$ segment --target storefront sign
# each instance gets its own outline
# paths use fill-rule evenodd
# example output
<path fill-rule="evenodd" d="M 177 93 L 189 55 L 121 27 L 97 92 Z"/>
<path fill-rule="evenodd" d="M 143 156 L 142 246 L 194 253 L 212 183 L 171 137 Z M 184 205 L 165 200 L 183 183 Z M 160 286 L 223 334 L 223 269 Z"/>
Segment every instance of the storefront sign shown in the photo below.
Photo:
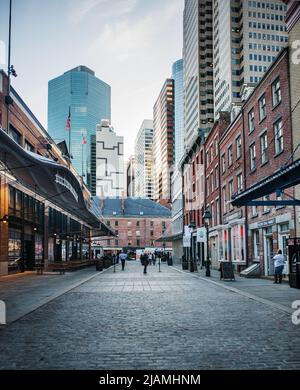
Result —
<path fill-rule="evenodd" d="M 197 231 L 197 242 L 202 243 L 200 242 L 205 243 L 207 239 L 206 228 L 198 228 Z"/>
<path fill-rule="evenodd" d="M 261 228 L 271 226 L 275 224 L 276 223 L 276 219 L 275 218 L 273 219 L 261 222 L 258 223 L 258 228 Z"/>
<path fill-rule="evenodd" d="M 190 234 L 189 236 L 184 235 L 183 238 L 183 247 L 186 248 L 190 248 L 191 246 L 191 238 Z"/>
<path fill-rule="evenodd" d="M 56 179 L 55 178 L 56 183 L 57 183 L 63 186 L 69 190 L 72 194 L 78 203 L 78 195 L 74 188 L 69 182 L 68 180 L 67 180 L 63 177 L 58 174 L 55 175 Z"/>
<path fill-rule="evenodd" d="M 185 226 L 184 227 L 184 236 L 188 237 L 189 236 L 190 238 L 192 231 L 192 229 L 187 225 Z"/>

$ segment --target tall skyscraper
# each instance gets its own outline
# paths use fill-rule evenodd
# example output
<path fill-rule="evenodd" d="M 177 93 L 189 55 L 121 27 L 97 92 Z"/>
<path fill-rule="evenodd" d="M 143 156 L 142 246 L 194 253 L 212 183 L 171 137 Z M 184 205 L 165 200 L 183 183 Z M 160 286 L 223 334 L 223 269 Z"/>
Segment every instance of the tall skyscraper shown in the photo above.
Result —
<path fill-rule="evenodd" d="M 175 163 L 175 167 L 177 166 L 182 157 L 184 153 L 184 111 L 183 88 L 183 61 L 184 60 L 180 59 L 173 64 L 172 71 L 172 77 L 174 80 L 174 88 L 175 92 L 174 96 L 175 114 L 175 130 L 174 134 L 175 146 L 175 155 L 174 159 Z"/>
<path fill-rule="evenodd" d="M 213 29 L 212 11 L 213 9 L 212 1 L 200 0 L 185 0 L 183 29 L 184 33 L 183 40 L 184 83 L 184 116 L 185 148 L 190 148 L 199 131 L 206 133 L 212 129 L 214 115 L 213 108 Z"/>
<path fill-rule="evenodd" d="M 175 162 L 172 177 L 171 188 L 172 210 L 172 232 L 173 240 L 172 238 L 173 257 L 174 261 L 179 261 L 181 258 L 183 253 L 182 244 L 183 218 L 182 201 L 182 181 L 181 168 L 179 167 L 179 163 L 184 154 L 184 110 L 183 87 L 183 61 L 182 59 L 175 62 L 172 69 L 172 77 L 174 80 L 174 87 L 175 125 L 174 137 L 175 141 L 175 156 L 174 160 Z"/>
<path fill-rule="evenodd" d="M 111 120 L 111 90 L 110 86 L 95 76 L 94 72 L 85 66 L 79 66 L 48 82 L 48 130 L 51 136 L 58 142 L 64 140 L 69 144 L 69 135 L 66 129 L 66 120 L 68 116 L 70 107 L 71 121 L 71 153 L 73 157 L 72 162 L 79 175 L 83 175 L 93 194 L 96 195 L 95 158 L 95 153 L 92 159 L 92 149 L 95 149 L 95 143 L 96 125 L 100 123 L 102 119 L 107 119 Z"/>
<path fill-rule="evenodd" d="M 167 79 L 164 84 L 161 90 L 158 98 L 154 106 L 153 137 L 154 174 L 154 200 L 164 205 L 169 205 L 171 202 L 171 177 L 174 161 L 174 79 Z"/>
<path fill-rule="evenodd" d="M 220 111 L 230 111 L 241 104 L 241 102 L 253 88 L 261 79 L 268 68 L 276 58 L 281 49 L 287 45 L 288 37 L 285 24 L 286 6 L 282 1 L 267 1 L 213 0 L 214 58 L 214 101 L 215 119 L 217 119 Z"/>
<path fill-rule="evenodd" d="M 126 182 L 126 189 L 127 197 L 135 197 L 135 185 L 136 165 L 136 161 L 135 156 L 130 156 L 127 162 L 126 167 L 126 177 L 127 175 Z"/>
<path fill-rule="evenodd" d="M 110 124 L 108 120 L 102 120 L 100 125 L 97 125 L 96 138 L 96 192 L 97 196 L 111 197 L 114 198 L 123 196 L 124 188 L 124 151 L 123 153 L 124 140 L 122 136 L 117 136 L 113 128 Z"/>
<path fill-rule="evenodd" d="M 144 120 L 135 141 L 135 158 L 136 162 L 135 175 L 135 196 L 140 197 L 145 197 L 153 200 L 154 195 L 153 186 L 153 120 Z"/>

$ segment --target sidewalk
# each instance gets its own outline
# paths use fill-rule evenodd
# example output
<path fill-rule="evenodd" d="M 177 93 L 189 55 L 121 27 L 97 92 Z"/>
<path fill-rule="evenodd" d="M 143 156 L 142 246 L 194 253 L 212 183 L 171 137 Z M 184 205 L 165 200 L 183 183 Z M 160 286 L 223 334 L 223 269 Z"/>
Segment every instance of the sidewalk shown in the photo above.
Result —
<path fill-rule="evenodd" d="M 62 275 L 55 273 L 45 273 L 42 275 L 37 275 L 36 272 L 27 272 L 20 274 L 9 275 L 0 278 L 0 300 L 4 301 L 6 305 L 6 319 L 7 323 L 13 322 L 42 306 L 65 293 L 79 286 L 89 280 L 100 274 L 100 272 L 95 271 L 95 267 L 90 267 L 84 269 Z"/>
<path fill-rule="evenodd" d="M 262 278 L 249 279 L 241 277 L 235 274 L 235 281 L 224 281 L 220 280 L 220 273 L 215 270 L 211 269 L 211 277 L 206 277 L 205 274 L 206 270 L 198 268 L 197 272 L 192 273 L 189 271 L 182 271 L 181 264 L 177 264 L 173 266 L 180 272 L 190 273 L 192 276 L 197 277 L 209 283 L 214 283 L 227 289 L 246 296 L 250 299 L 254 299 L 263 303 L 270 303 L 286 312 L 291 313 L 294 311 L 291 307 L 293 301 L 300 300 L 300 290 L 298 289 L 291 288 L 288 283 L 284 282 L 281 284 L 273 284 L 273 280 L 262 279 Z"/>

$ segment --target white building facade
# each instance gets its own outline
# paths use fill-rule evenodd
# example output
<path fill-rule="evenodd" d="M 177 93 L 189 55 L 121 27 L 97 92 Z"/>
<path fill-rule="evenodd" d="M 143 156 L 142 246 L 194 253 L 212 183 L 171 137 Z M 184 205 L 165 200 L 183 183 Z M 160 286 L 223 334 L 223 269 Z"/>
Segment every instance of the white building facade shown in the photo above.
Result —
<path fill-rule="evenodd" d="M 153 120 L 144 120 L 135 141 L 135 179 L 134 183 L 135 191 L 135 196 L 138 197 L 153 199 L 154 195 L 153 182 Z"/>
<path fill-rule="evenodd" d="M 110 124 L 108 120 L 102 120 L 100 125 L 97 125 L 96 138 L 96 190 L 97 196 L 113 197 L 122 197 L 124 190 L 124 140 L 122 136 L 117 136 L 113 128 Z"/>

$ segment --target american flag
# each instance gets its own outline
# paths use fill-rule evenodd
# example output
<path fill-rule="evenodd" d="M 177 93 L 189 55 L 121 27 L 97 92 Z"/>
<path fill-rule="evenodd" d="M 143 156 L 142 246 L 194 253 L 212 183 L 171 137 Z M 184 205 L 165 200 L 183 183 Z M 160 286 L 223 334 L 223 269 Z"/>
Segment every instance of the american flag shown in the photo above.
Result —
<path fill-rule="evenodd" d="M 69 112 L 66 123 L 66 131 L 70 131 L 71 127 L 71 115 L 70 106 L 69 108 Z"/>

